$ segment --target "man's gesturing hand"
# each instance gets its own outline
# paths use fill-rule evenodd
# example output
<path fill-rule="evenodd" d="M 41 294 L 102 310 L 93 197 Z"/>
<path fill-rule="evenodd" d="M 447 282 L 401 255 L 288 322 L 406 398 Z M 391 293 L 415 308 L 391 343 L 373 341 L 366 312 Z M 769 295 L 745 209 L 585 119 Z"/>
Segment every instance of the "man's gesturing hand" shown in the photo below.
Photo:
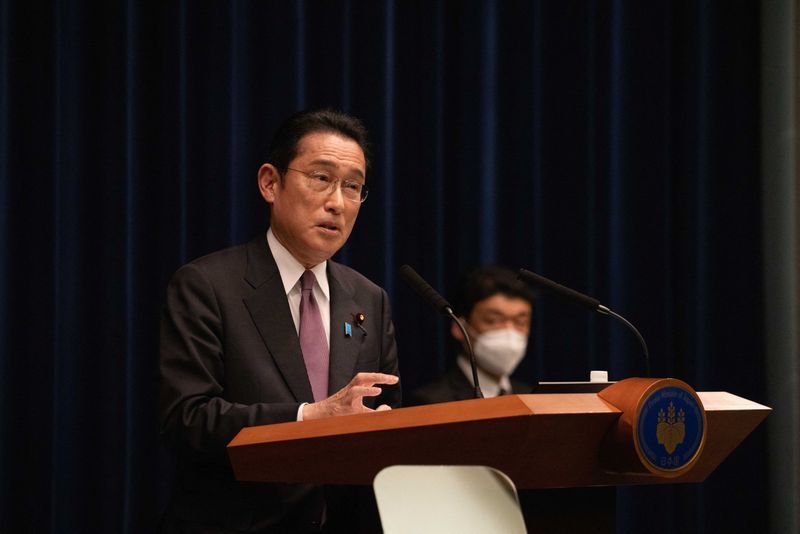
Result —
<path fill-rule="evenodd" d="M 354 377 L 349 384 L 328 398 L 318 402 L 308 404 L 303 407 L 303 420 L 310 420 L 333 416 L 353 414 L 374 411 L 363 404 L 363 397 L 376 396 L 380 394 L 382 390 L 374 384 L 397 384 L 399 380 L 397 376 L 380 373 L 371 373 L 361 372 Z M 392 409 L 387 405 L 381 405 L 375 410 L 380 411 Z"/>

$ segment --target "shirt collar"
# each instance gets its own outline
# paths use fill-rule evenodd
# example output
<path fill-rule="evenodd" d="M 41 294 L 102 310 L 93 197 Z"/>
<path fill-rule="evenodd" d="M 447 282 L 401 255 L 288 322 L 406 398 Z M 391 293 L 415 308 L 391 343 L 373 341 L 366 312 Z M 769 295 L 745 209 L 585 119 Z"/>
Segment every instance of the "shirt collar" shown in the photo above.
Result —
<path fill-rule="evenodd" d="M 268 245 L 277 265 L 286 294 L 288 295 L 297 284 L 306 269 L 279 241 L 274 235 L 270 227 L 267 232 L 267 241 Z M 314 266 L 310 270 L 314 273 L 319 286 L 326 298 L 330 299 L 329 290 L 329 285 L 326 272 L 327 266 L 327 260 Z"/>

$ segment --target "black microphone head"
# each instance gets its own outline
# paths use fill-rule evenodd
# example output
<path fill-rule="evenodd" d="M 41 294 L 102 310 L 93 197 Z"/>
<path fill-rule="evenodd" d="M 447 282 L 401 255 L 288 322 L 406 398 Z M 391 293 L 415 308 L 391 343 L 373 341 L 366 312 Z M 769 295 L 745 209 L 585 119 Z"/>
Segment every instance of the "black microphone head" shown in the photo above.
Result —
<path fill-rule="evenodd" d="M 413 268 L 408 265 L 402 265 L 399 270 L 400 277 L 419 295 L 434 308 L 438 312 L 448 316 L 452 315 L 452 309 L 449 303 L 420 276 Z"/>
<path fill-rule="evenodd" d="M 559 295 L 594 311 L 601 305 L 598 300 L 581 293 L 528 270 L 524 269 L 520 269 L 516 277 L 530 284 Z"/>

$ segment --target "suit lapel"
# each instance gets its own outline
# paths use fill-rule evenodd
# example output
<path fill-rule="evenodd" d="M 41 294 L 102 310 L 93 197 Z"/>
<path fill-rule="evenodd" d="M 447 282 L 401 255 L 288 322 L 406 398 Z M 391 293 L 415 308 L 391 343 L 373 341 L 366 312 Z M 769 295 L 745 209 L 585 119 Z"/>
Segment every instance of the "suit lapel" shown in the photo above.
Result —
<path fill-rule="evenodd" d="M 254 292 L 243 300 L 261 337 L 286 383 L 298 402 L 313 402 L 313 396 L 297 334 L 291 315 L 283 284 L 276 264 L 267 244 L 264 236 L 255 239 L 248 244 L 248 262 L 245 280 L 254 288 Z"/>
<path fill-rule="evenodd" d="M 354 299 L 354 288 L 343 274 L 339 265 L 329 260 L 328 265 L 328 275 L 330 287 L 330 315 L 331 319 L 330 328 L 330 342 L 329 394 L 333 394 L 349 383 L 354 374 L 364 333 L 355 326 L 354 315 L 365 310 L 360 310 Z M 345 336 L 345 323 L 349 323 L 351 327 L 351 336 Z"/>
<path fill-rule="evenodd" d="M 449 381 L 451 389 L 455 398 L 454 400 L 466 400 L 474 398 L 474 387 L 468 378 L 464 374 L 458 365 L 454 365 L 447 371 L 447 380 Z"/>

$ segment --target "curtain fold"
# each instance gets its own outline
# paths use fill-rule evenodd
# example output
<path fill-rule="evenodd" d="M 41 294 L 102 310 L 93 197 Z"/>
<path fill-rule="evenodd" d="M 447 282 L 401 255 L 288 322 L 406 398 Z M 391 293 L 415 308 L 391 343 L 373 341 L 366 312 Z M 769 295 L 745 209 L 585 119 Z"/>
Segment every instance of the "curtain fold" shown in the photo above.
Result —
<path fill-rule="evenodd" d="M 748 2 L 450 1 L 420 2 L 330 1 L 114 3 L 56 2 L 50 5 L 9 0 L 0 3 L 0 374 L 4 402 L 0 406 L 0 531 L 67 532 L 151 532 L 169 491 L 171 463 L 159 441 L 156 408 L 159 315 L 168 278 L 185 261 L 264 233 L 269 216 L 254 180 L 273 129 L 298 108 L 331 106 L 361 117 L 374 138 L 369 195 L 349 242 L 337 257 L 386 288 L 393 302 L 404 387 L 410 390 L 437 376 L 453 359 L 445 324 L 395 278 L 399 266 L 407 262 L 450 299 L 459 273 L 484 261 L 528 268 L 596 297 L 638 325 L 650 345 L 654 375 L 679 377 L 700 390 L 723 389 L 764 404 L 772 393 L 764 368 L 764 258 L 759 134 L 761 77 L 759 7 Z M 703 485 L 622 489 L 618 502 L 621 531 L 760 531 L 774 496 L 766 477 L 766 430 L 761 428 Z M 536 304 L 532 342 L 517 377 L 524 380 L 585 380 L 590 369 L 608 369 L 613 380 L 644 373 L 637 340 L 617 325 L 542 294 Z"/>
<path fill-rule="evenodd" d="M 791 532 L 800 529 L 800 449 L 796 436 L 800 433 L 800 325 L 800 165 L 800 50 L 800 36 L 797 29 L 800 22 L 800 8 L 797 1 L 767 2 L 761 5 L 762 27 L 761 103 L 762 185 L 763 218 L 764 294 L 765 365 L 768 384 L 767 394 L 768 402 L 776 410 L 767 422 L 768 432 L 770 506 L 770 524 L 772 532 Z"/>

